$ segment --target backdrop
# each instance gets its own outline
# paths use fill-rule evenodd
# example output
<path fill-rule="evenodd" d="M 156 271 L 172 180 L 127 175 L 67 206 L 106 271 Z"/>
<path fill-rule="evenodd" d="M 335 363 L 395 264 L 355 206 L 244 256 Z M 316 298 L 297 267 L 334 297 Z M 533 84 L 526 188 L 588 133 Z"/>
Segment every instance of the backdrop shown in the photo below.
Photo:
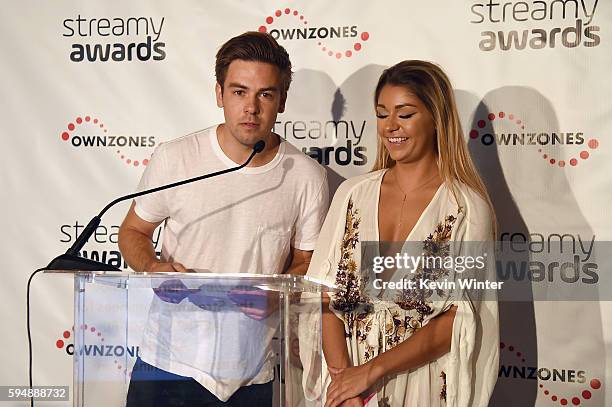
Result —
<path fill-rule="evenodd" d="M 333 189 L 342 179 L 369 171 L 374 162 L 376 137 L 372 93 L 381 70 L 404 59 L 423 59 L 439 63 L 452 79 L 469 148 L 487 183 L 499 220 L 501 237 L 507 241 L 567 241 L 577 260 L 569 277 L 548 264 L 542 280 L 523 270 L 501 270 L 508 276 L 514 273 L 527 294 L 550 283 L 571 290 L 590 286 L 592 295 L 579 300 L 503 302 L 499 305 L 502 324 L 499 380 L 491 406 L 611 405 L 605 386 L 611 381 L 612 325 L 610 271 L 605 262 L 605 243 L 612 235 L 610 164 L 606 164 L 612 152 L 606 133 L 612 129 L 612 81 L 608 80 L 612 63 L 612 8 L 609 1 L 587 0 L 508 1 L 478 0 L 382 1 L 180 1 L 83 2 L 67 0 L 49 2 L 1 1 L 0 128 L 4 157 L 1 161 L 3 275 L 0 385 L 27 385 L 27 342 L 25 326 L 25 292 L 28 275 L 73 243 L 89 219 L 114 197 L 133 191 L 155 145 L 220 122 L 223 117 L 214 100 L 214 56 L 221 43 L 249 29 L 269 32 L 290 52 L 295 73 L 285 113 L 278 116 L 275 131 L 328 168 Z M 72 280 L 39 275 L 33 283 L 33 338 L 35 357 L 35 384 L 70 385 L 72 374 Z M 127 203 L 110 211 L 84 249 L 84 255 L 126 268 L 117 247 L 117 228 L 128 207 Z M 88 334 L 104 338 L 104 327 L 90 327 Z M 538 246 L 531 246 L 525 258 L 538 254 Z"/>

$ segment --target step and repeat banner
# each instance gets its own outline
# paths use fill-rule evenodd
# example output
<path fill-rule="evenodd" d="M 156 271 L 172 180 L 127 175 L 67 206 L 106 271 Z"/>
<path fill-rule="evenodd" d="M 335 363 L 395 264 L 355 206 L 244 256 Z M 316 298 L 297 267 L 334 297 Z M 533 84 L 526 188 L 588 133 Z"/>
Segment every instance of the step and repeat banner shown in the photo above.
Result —
<path fill-rule="evenodd" d="M 27 385 L 26 283 L 31 272 L 71 246 L 91 217 L 113 198 L 133 191 L 156 145 L 224 120 L 214 98 L 214 56 L 222 42 L 246 31 L 268 32 L 289 51 L 295 71 L 285 113 L 279 115 L 274 131 L 327 168 L 332 190 L 344 179 L 370 170 L 375 161 L 376 131 L 373 88 L 382 70 L 404 59 L 424 59 L 441 65 L 453 81 L 468 147 L 486 182 L 496 210 L 501 240 L 529 244 L 518 254 L 524 261 L 498 271 L 499 277 L 511 279 L 530 295 L 548 284 L 570 290 L 589 287 L 591 295 L 576 299 L 505 301 L 500 304 L 501 333 L 499 378 L 491 406 L 612 406 L 612 394 L 607 390 L 612 380 L 612 296 L 610 271 L 605 262 L 606 242 L 612 240 L 611 183 L 612 79 L 612 6 L 609 1 L 588 0 L 506 1 L 502 0 L 420 1 L 195 1 L 15 2 L 1 1 L 0 128 L 4 157 L 1 161 L 3 284 L 0 385 Z M 32 337 L 34 348 L 34 383 L 41 385 L 71 385 L 74 332 L 84 328 L 91 343 L 100 345 L 95 356 L 111 362 L 108 375 L 129 376 L 129 368 L 120 362 L 137 351 L 138 343 L 113 342 L 112 318 L 120 318 L 112 306 L 94 311 L 110 315 L 108 326 L 72 327 L 72 279 L 39 275 L 32 284 Z M 118 227 L 128 208 L 128 202 L 110 210 L 81 254 L 127 269 L 117 246 Z M 572 253 L 567 266 L 532 259 L 561 240 Z M 122 399 L 109 397 L 108 405 L 121 405 Z M 156 232 L 154 240 L 159 250 L 162 241 Z"/>

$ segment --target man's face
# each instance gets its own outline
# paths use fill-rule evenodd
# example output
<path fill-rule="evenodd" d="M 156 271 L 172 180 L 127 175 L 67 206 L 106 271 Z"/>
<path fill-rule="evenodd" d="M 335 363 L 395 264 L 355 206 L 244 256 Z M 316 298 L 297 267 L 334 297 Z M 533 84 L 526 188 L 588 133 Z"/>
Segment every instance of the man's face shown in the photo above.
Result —
<path fill-rule="evenodd" d="M 284 111 L 284 98 L 281 91 L 281 81 L 279 69 L 271 64 L 253 61 L 235 60 L 229 64 L 223 88 L 217 82 L 216 89 L 217 106 L 223 107 L 226 127 L 233 139 L 244 146 L 251 147 L 259 140 L 268 140 L 277 115 Z"/>

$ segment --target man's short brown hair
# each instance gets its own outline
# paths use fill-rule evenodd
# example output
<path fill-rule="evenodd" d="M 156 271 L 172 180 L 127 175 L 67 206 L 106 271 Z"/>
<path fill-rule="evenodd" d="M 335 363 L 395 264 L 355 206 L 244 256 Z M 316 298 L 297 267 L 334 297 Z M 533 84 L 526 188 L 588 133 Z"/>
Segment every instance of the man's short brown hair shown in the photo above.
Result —
<path fill-rule="evenodd" d="M 232 38 L 222 45 L 216 55 L 215 73 L 217 82 L 223 90 L 224 83 L 228 68 L 232 61 L 236 60 L 253 61 L 267 63 L 277 67 L 280 72 L 281 80 L 282 94 L 286 95 L 290 85 L 292 77 L 291 64 L 287 51 L 270 35 L 266 33 L 256 32 L 247 32 L 236 37 Z"/>

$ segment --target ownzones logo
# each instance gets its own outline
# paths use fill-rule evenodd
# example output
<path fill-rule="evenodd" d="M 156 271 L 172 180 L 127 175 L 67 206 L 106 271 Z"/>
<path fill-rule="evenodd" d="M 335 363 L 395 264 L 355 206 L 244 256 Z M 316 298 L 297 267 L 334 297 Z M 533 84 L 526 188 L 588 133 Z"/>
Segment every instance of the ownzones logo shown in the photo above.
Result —
<path fill-rule="evenodd" d="M 95 327 L 83 323 L 79 328 L 85 339 L 86 344 L 79 350 L 79 355 L 86 358 L 104 358 L 108 360 L 113 360 L 113 366 L 119 374 L 131 374 L 127 367 L 122 365 L 122 358 L 129 357 L 133 359 L 139 356 L 139 346 L 127 346 L 105 343 L 105 338 L 102 332 Z M 72 358 L 75 352 L 75 348 L 71 338 L 74 336 L 74 326 L 69 330 L 64 330 L 60 338 L 56 340 L 55 345 L 56 349 L 60 350 L 64 350 L 66 354 Z"/>
<path fill-rule="evenodd" d="M 145 159 L 139 151 L 144 148 L 151 149 L 157 144 L 154 136 L 145 136 L 114 134 L 109 133 L 108 128 L 102 120 L 94 115 L 86 115 L 84 116 L 78 116 L 68 123 L 60 135 L 61 140 L 78 149 L 110 149 L 114 151 L 117 158 L 123 161 L 126 165 L 136 168 L 142 165 L 146 166 L 148 164 L 150 153 L 145 154 Z"/>
<path fill-rule="evenodd" d="M 64 31 L 61 36 L 76 40 L 71 46 L 70 60 L 74 62 L 113 62 L 136 61 L 160 61 L 166 58 L 165 43 L 160 41 L 165 17 L 157 18 L 152 17 L 106 18 L 85 18 L 78 14 L 76 18 L 68 18 L 63 20 Z"/>
<path fill-rule="evenodd" d="M 539 382 L 538 387 L 543 399 L 551 401 L 550 405 L 573 406 L 588 405 L 589 399 L 592 403 L 600 395 L 596 394 L 602 390 L 602 381 L 597 378 L 589 377 L 586 371 L 578 369 L 564 369 L 551 367 L 529 366 L 528 357 L 518 348 L 513 345 L 500 342 L 500 369 L 497 377 L 501 379 L 535 380 Z"/>
<path fill-rule="evenodd" d="M 370 34 L 366 31 L 360 31 L 357 25 L 318 25 L 307 19 L 300 11 L 286 7 L 284 10 L 278 9 L 271 15 L 267 16 L 263 25 L 259 26 L 258 31 L 267 32 L 275 39 L 281 41 L 307 41 L 315 43 L 324 55 L 339 60 L 352 57 L 363 49 L 364 43 L 369 40 Z"/>
<path fill-rule="evenodd" d="M 580 129 L 571 129 L 561 132 L 555 132 L 538 129 L 529 129 L 523 119 L 511 112 L 501 111 L 495 113 L 490 113 L 485 117 L 476 117 L 476 123 L 477 127 L 470 130 L 469 135 L 471 139 L 478 139 L 483 145 L 488 146 L 494 145 L 504 147 L 530 146 L 542 158 L 545 163 L 561 168 L 568 167 L 576 167 L 581 162 L 587 161 L 599 146 L 599 140 L 593 137 L 589 137 Z M 558 146 L 565 146 L 564 153 L 568 156 L 559 156 Z"/>
<path fill-rule="evenodd" d="M 600 26 L 592 24 L 597 11 L 598 0 L 585 0 L 513 1 L 504 1 L 488 0 L 488 2 L 474 2 L 470 9 L 472 16 L 470 23 L 484 26 L 478 48 L 483 51 L 492 51 L 498 49 L 502 51 L 553 48 L 562 46 L 568 48 L 583 47 L 595 47 L 601 44 Z M 517 28 L 507 30 L 506 27 Z"/>

